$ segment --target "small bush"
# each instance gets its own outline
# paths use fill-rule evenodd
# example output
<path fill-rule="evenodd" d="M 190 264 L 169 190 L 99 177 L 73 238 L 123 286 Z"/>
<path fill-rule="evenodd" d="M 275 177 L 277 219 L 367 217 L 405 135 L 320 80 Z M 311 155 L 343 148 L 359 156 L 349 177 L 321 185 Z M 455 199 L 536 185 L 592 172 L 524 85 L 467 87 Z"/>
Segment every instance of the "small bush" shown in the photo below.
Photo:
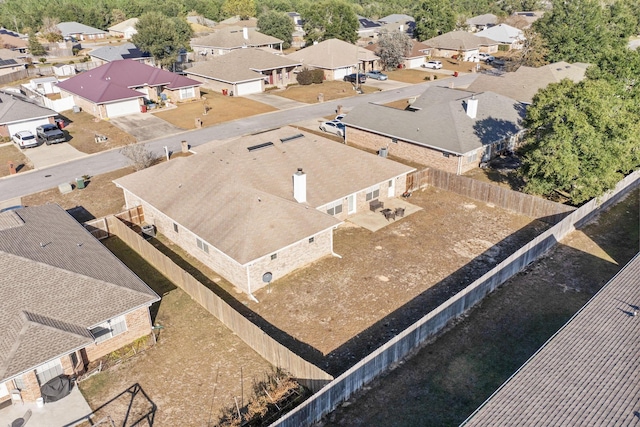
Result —
<path fill-rule="evenodd" d="M 297 80 L 300 85 L 309 85 L 313 83 L 313 71 L 305 68 L 297 75 Z"/>
<path fill-rule="evenodd" d="M 47 62 L 47 59 L 45 57 L 41 57 L 40 59 L 39 57 L 39 61 L 43 64 Z"/>
<path fill-rule="evenodd" d="M 312 80 L 314 84 L 319 84 L 323 83 L 324 79 L 324 71 L 320 69 L 317 69 L 312 71 L 312 76 L 313 76 Z"/>

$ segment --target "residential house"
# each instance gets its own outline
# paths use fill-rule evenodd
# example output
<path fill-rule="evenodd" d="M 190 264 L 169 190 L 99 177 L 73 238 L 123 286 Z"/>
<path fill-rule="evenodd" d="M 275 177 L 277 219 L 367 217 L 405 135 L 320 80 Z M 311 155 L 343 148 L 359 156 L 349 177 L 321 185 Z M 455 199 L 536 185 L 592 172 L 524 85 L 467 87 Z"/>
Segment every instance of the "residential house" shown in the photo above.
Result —
<path fill-rule="evenodd" d="M 402 63 L 398 64 L 398 68 L 418 68 L 428 60 L 426 59 L 431 57 L 431 48 L 421 42 L 415 40 L 411 40 L 411 49 L 408 55 L 404 59 Z M 378 54 L 379 47 L 378 43 L 374 43 L 376 44 L 369 45 L 364 48 Z"/>
<path fill-rule="evenodd" d="M 498 17 L 493 14 L 484 14 L 475 16 L 464 21 L 471 32 L 475 32 L 483 30 L 491 27 L 498 24 Z"/>
<path fill-rule="evenodd" d="M 12 51 L 17 51 L 23 54 L 27 53 L 28 47 L 28 42 L 25 40 L 18 37 L 14 35 L 2 33 L 0 31 L 0 48 L 14 50 Z"/>
<path fill-rule="evenodd" d="M 524 11 L 520 12 L 515 12 L 506 18 L 504 23 L 523 30 L 531 27 L 534 22 L 539 19 L 544 15 L 544 11 Z"/>
<path fill-rule="evenodd" d="M 294 80 L 293 71 L 300 63 L 283 56 L 270 53 L 254 48 L 239 49 L 225 55 L 214 57 L 209 60 L 195 63 L 193 67 L 187 69 L 185 73 L 195 80 L 202 82 L 205 86 L 217 91 L 227 92 L 237 96 L 263 92 L 265 86 L 285 87 Z"/>
<path fill-rule="evenodd" d="M 54 119 L 57 113 L 49 108 L 41 107 L 28 98 L 18 93 L 12 93 L 4 91 L 0 91 L 0 136 L 6 137 L 14 135 L 18 132 L 28 130 L 35 134 L 35 127 L 45 124 L 54 123 Z"/>
<path fill-rule="evenodd" d="M 212 28 L 216 26 L 216 22 L 214 21 L 199 15 L 190 15 L 186 18 L 188 23 L 190 24 L 194 24 L 199 26 Z"/>
<path fill-rule="evenodd" d="M 109 35 L 126 39 L 130 39 L 133 35 L 137 34 L 136 26 L 138 22 L 138 18 L 131 18 L 124 21 L 114 25 L 108 28 Z"/>
<path fill-rule="evenodd" d="M 73 22 L 63 22 L 56 25 L 65 39 L 88 40 L 102 39 L 106 37 L 108 33 L 102 30 L 80 23 L 72 21 Z"/>
<path fill-rule="evenodd" d="M 116 185 L 123 189 L 127 207 L 143 206 L 146 222 L 154 225 L 160 232 L 248 295 L 291 272 L 323 257 L 333 255 L 333 230 L 350 215 L 369 209 L 369 202 L 374 199 L 384 200 L 395 197 L 406 190 L 406 175 L 412 168 L 291 127 L 285 127 L 239 138 L 225 143 L 217 141 L 198 147 L 196 155 L 172 160 L 115 180 Z"/>
<path fill-rule="evenodd" d="M 250 47 L 268 47 L 282 52 L 282 45 L 283 41 L 274 37 L 259 32 L 254 28 L 230 26 L 217 29 L 212 33 L 202 37 L 195 38 L 191 40 L 191 46 L 195 54 L 203 57 L 223 55 L 235 50 Z"/>
<path fill-rule="evenodd" d="M 570 79 L 576 83 L 584 79 L 586 70 L 590 64 L 582 63 L 577 63 L 571 64 L 564 62 L 559 62 L 536 68 L 523 66 L 514 72 L 497 75 L 480 74 L 467 88 L 468 91 L 475 92 L 491 91 L 516 100 L 522 103 L 530 104 L 537 92 L 552 83 L 557 83 L 566 78 Z"/>
<path fill-rule="evenodd" d="M 514 100 L 492 92 L 476 93 L 441 87 L 431 86 L 405 110 L 374 104 L 365 104 L 354 107 L 342 121 L 347 126 L 346 135 L 347 144 L 374 150 L 387 149 L 390 155 L 453 173 L 462 174 L 479 166 L 505 149 L 513 149 L 522 132 L 521 122 L 526 111 L 522 104 Z"/>
<path fill-rule="evenodd" d="M 165 100 L 175 103 L 200 99 L 199 82 L 177 74 L 128 59 L 111 62 L 75 76 L 58 84 L 62 98 L 73 97 L 75 104 L 90 114 L 102 119 L 116 117 L 141 112 L 145 99 L 155 102 Z"/>
<path fill-rule="evenodd" d="M 87 364 L 151 333 L 149 306 L 160 299 L 153 291 L 63 209 L 53 203 L 34 207 L 26 207 L 0 213 L 0 320 L 3 326 L 0 330 L 0 401 L 10 400 L 10 391 L 18 390 L 23 401 L 35 402 L 40 396 L 40 386 L 58 375 L 76 376 L 83 373 Z"/>
<path fill-rule="evenodd" d="M 257 18 L 253 17 L 246 19 L 241 19 L 240 16 L 236 15 L 219 22 L 216 26 L 216 29 L 232 27 L 238 27 L 242 28 L 244 27 L 248 28 L 253 29 L 257 28 Z"/>
<path fill-rule="evenodd" d="M 149 65 L 154 65 L 154 60 L 148 52 L 141 51 L 137 46 L 132 43 L 126 43 L 118 45 L 108 45 L 97 48 L 89 52 L 89 55 L 92 61 L 101 65 L 107 63 L 119 60 L 128 59 L 134 60 Z"/>
<path fill-rule="evenodd" d="M 448 58 L 462 56 L 462 61 L 478 61 L 478 54 L 481 52 L 490 53 L 494 53 L 498 51 L 498 42 L 482 37 L 478 37 L 466 31 L 453 31 L 424 41 L 423 43 L 431 48 L 433 57 L 441 57 Z"/>
<path fill-rule="evenodd" d="M 382 28 L 382 24 L 368 18 L 360 16 L 357 16 L 358 22 L 359 23 L 357 31 L 358 34 L 358 38 L 363 39 L 369 38 L 373 38 L 377 37 L 378 33 Z"/>
<path fill-rule="evenodd" d="M 636 256 L 624 267 L 573 317 L 554 335 L 512 376 L 461 425 L 468 427 L 483 426 L 537 426 L 542 425 L 557 426 L 566 425 L 583 426 L 590 425 L 607 427 L 620 426 L 635 426 L 639 425 L 638 398 L 640 394 L 640 382 L 636 379 L 640 368 L 638 356 L 640 349 L 640 324 L 638 317 L 640 294 L 640 254 Z"/>
<path fill-rule="evenodd" d="M 478 32 L 474 34 L 479 37 L 484 37 L 488 39 L 493 40 L 499 43 L 499 48 L 504 47 L 508 50 L 517 50 L 522 49 L 525 39 L 523 31 L 519 29 L 506 24 L 499 24 Z"/>
<path fill-rule="evenodd" d="M 323 69 L 326 80 L 341 80 L 347 75 L 358 71 L 363 72 L 378 68 L 378 56 L 366 49 L 337 39 L 329 39 L 305 48 L 287 55 L 287 58 L 302 63 L 302 67 L 313 69 Z"/>
<path fill-rule="evenodd" d="M 2 48 L 0 51 L 0 75 L 9 74 L 21 70 L 25 69 L 27 64 L 24 59 L 27 55 L 15 50 L 6 49 Z"/>
<path fill-rule="evenodd" d="M 415 19 L 411 16 L 404 14 L 391 14 L 377 20 L 382 24 L 382 29 L 390 31 L 398 31 L 406 33 L 411 36 L 413 35 L 413 31 L 415 27 Z"/>
<path fill-rule="evenodd" d="M 287 15 L 293 20 L 294 24 L 294 31 L 292 34 L 292 41 L 291 46 L 296 48 L 300 48 L 304 47 L 306 43 L 305 38 L 306 33 L 303 28 L 303 21 L 300 14 L 296 12 L 288 12 Z"/>

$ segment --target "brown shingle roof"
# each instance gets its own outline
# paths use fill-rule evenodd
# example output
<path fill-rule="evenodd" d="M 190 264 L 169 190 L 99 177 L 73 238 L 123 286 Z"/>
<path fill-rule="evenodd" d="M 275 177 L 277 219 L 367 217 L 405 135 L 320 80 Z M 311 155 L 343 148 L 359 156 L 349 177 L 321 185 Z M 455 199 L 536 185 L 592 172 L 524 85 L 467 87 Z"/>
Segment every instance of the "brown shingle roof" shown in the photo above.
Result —
<path fill-rule="evenodd" d="M 328 69 L 332 70 L 356 65 L 360 61 L 374 61 L 378 59 L 377 55 L 367 49 L 336 39 L 330 39 L 321 42 L 315 45 L 308 46 L 300 50 L 286 56 L 290 59 L 301 62 L 306 66 Z"/>
<path fill-rule="evenodd" d="M 640 315 L 633 315 L 634 309 L 639 311 L 640 301 L 640 254 L 636 256 L 549 341 L 469 419 L 465 426 L 635 426 L 639 426 L 640 366 Z"/>
<path fill-rule="evenodd" d="M 476 49 L 482 46 L 493 46 L 498 44 L 496 41 L 488 39 L 484 37 L 479 37 L 466 31 L 453 31 L 430 39 L 423 41 L 424 44 L 430 47 L 442 49 L 455 50 L 463 50 L 463 51 Z"/>
<path fill-rule="evenodd" d="M 244 33 L 245 29 L 241 27 L 218 28 L 212 33 L 202 37 L 196 38 L 191 41 L 191 46 L 197 47 L 235 49 L 246 47 L 257 47 L 282 43 L 283 41 L 279 39 L 259 32 L 254 28 L 246 28 L 248 38 L 244 39 Z"/>
<path fill-rule="evenodd" d="M 108 250 L 61 208 L 56 205 L 44 205 L 0 213 L 0 217 L 12 218 L 0 221 L 4 225 L 0 230 L 0 322 L 3 326 L 0 330 L 0 382 L 93 341 L 88 329 L 107 320 L 158 300 L 158 296 Z"/>

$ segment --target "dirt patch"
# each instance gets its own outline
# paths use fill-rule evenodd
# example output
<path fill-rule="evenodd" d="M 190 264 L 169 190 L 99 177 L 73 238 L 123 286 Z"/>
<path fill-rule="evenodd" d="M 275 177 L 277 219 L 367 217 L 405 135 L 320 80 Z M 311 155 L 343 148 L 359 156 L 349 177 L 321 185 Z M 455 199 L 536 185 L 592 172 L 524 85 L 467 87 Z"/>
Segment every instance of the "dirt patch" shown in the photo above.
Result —
<path fill-rule="evenodd" d="M 400 363 L 399 367 L 373 382 L 364 391 L 331 414 L 321 425 L 326 426 L 393 426 L 458 425 L 482 403 L 626 263 L 638 252 L 640 191 L 636 189 L 631 195 L 583 229 L 570 234 L 546 255 L 509 281 L 489 296 L 460 322 L 434 342 L 424 347 L 413 358 Z"/>
<path fill-rule="evenodd" d="M 68 112 L 63 117 L 67 126 L 63 129 L 68 136 L 68 143 L 78 150 L 84 153 L 90 154 L 126 145 L 135 142 L 135 138 L 113 125 L 108 121 L 99 119 L 85 112 L 74 113 Z M 107 140 L 101 139 L 96 143 L 96 136 L 105 136 Z"/>
<path fill-rule="evenodd" d="M 242 118 L 275 111 L 274 107 L 242 97 L 238 97 L 224 96 L 218 93 L 201 90 L 202 99 L 186 103 L 179 103 L 177 107 L 158 112 L 152 114 L 182 129 L 195 129 L 195 119 L 199 118 L 202 122 L 203 127 L 211 126 L 217 124 Z M 207 108 L 207 114 L 205 114 L 205 105 Z"/>
<path fill-rule="evenodd" d="M 304 85 L 292 86 L 284 90 L 274 90 L 269 93 L 300 102 L 311 104 L 318 103 L 319 94 L 323 94 L 323 101 L 329 101 L 354 96 L 356 95 L 353 84 L 348 82 L 340 81 L 326 81 L 320 84 Z M 371 93 L 380 91 L 380 89 L 365 85 L 359 86 L 364 93 Z"/>
<path fill-rule="evenodd" d="M 18 173 L 34 169 L 28 158 L 12 142 L 10 144 L 0 147 L 0 177 L 10 175 L 9 162 L 12 162 Z"/>

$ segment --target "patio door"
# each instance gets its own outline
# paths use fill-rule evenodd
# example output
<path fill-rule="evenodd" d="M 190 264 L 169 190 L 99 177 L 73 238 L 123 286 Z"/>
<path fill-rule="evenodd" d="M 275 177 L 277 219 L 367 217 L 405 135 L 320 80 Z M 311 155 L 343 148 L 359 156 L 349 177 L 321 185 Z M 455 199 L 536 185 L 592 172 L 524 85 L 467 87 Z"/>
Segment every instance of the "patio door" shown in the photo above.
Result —
<path fill-rule="evenodd" d="M 348 196 L 348 214 L 352 214 L 356 212 L 356 195 L 354 194 L 352 194 Z"/>
<path fill-rule="evenodd" d="M 394 179 L 390 179 L 388 183 L 388 198 L 392 198 L 395 197 L 395 184 L 394 186 L 395 181 Z"/>

